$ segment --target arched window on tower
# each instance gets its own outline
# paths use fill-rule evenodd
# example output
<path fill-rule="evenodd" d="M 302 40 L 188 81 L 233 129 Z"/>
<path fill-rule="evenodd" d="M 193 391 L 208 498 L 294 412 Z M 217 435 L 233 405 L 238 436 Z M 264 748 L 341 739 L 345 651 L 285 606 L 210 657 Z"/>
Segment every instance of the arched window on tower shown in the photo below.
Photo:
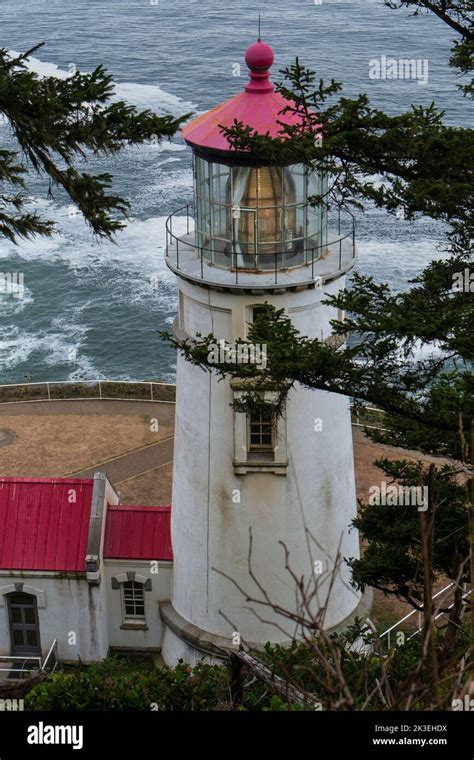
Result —
<path fill-rule="evenodd" d="M 257 304 L 252 304 L 245 307 L 245 319 L 246 333 L 247 339 L 249 336 L 249 332 L 252 325 L 254 323 L 258 316 L 264 314 L 268 306 L 267 302 L 263 303 Z"/>
<path fill-rule="evenodd" d="M 252 311 L 252 321 L 255 321 L 258 316 L 265 313 L 268 307 L 264 304 L 259 304 L 251 307 Z"/>

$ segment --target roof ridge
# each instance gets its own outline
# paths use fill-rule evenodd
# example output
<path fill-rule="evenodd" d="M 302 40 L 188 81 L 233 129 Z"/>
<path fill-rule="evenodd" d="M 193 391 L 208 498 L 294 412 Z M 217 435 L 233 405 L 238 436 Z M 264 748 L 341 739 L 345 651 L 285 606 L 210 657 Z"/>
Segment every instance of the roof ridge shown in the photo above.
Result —
<path fill-rule="evenodd" d="M 14 476 L 10 477 L 0 477 L 0 483 L 4 482 L 7 483 L 46 483 L 50 484 L 59 483 L 74 483 L 93 484 L 94 480 L 93 478 L 80 478 L 62 477 L 60 476 L 51 478 L 39 477 L 19 477 Z"/>

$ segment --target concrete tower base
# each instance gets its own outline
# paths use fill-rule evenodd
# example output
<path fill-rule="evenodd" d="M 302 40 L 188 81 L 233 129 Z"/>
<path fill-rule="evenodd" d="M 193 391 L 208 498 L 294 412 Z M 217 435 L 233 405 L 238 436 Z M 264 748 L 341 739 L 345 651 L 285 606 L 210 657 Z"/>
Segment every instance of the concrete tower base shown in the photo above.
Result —
<path fill-rule="evenodd" d="M 216 635 L 205 631 L 185 620 L 173 607 L 172 602 L 160 604 L 160 612 L 164 627 L 164 631 L 161 654 L 164 661 L 169 667 L 173 667 L 181 659 L 192 665 L 197 664 L 200 660 L 204 659 L 211 664 L 219 664 L 238 647 L 230 638 Z M 354 611 L 340 623 L 327 630 L 328 634 L 337 633 L 343 633 L 358 618 L 364 620 L 368 617 L 372 605 L 373 597 L 372 589 L 368 588 L 361 597 Z M 258 651 L 263 649 L 262 644 L 251 642 L 244 642 L 249 650 Z M 280 646 L 291 646 L 292 640 L 278 642 Z"/>

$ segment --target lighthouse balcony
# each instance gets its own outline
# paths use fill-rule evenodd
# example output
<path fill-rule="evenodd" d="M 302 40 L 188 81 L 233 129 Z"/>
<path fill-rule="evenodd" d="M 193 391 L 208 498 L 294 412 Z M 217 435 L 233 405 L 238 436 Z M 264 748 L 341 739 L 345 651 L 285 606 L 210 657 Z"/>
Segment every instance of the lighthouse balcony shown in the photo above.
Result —
<path fill-rule="evenodd" d="M 216 237 L 205 239 L 195 231 L 192 204 L 188 204 L 170 215 L 166 222 L 166 263 L 171 270 L 185 279 L 216 287 L 249 290 L 276 288 L 289 288 L 320 287 L 326 282 L 336 279 L 351 270 L 355 263 L 357 251 L 355 241 L 355 221 L 351 212 L 341 212 L 334 214 L 324 238 L 320 235 L 306 238 L 302 241 L 258 244 L 248 240 L 241 244 Z"/>

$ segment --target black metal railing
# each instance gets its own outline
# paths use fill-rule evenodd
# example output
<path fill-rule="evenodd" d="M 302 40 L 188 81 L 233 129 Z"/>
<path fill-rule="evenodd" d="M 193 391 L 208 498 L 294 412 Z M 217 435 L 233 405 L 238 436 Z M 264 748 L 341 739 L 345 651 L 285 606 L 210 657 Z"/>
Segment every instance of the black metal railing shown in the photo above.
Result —
<path fill-rule="evenodd" d="M 355 259 L 356 254 L 355 235 L 355 216 L 347 209 L 338 209 L 337 216 L 338 239 L 318 245 L 314 245 L 291 252 L 285 251 L 244 253 L 240 251 L 217 251 L 223 260 L 220 263 L 223 268 L 235 272 L 235 280 L 238 285 L 239 272 L 260 274 L 274 272 L 275 284 L 278 284 L 278 271 L 282 272 L 292 268 L 306 267 L 311 268 L 311 280 L 315 279 L 314 265 L 322 258 L 323 252 L 330 249 L 338 251 L 338 271 L 342 271 L 343 242 L 348 241 L 350 245 L 351 259 Z M 191 222 L 195 218 L 189 213 L 194 204 L 190 203 L 180 208 L 168 216 L 166 223 L 166 257 L 176 253 L 176 268 L 180 270 L 180 246 L 184 246 L 197 251 L 200 262 L 200 276 L 204 280 L 204 263 L 211 260 L 216 255 L 216 249 L 205 246 L 198 246 L 195 238 L 191 241 L 174 234 L 173 229 L 173 218 L 186 216 L 186 234 L 189 238 L 191 231 Z M 347 214 L 350 219 L 350 230 L 345 234 L 341 236 L 341 214 Z M 264 266 L 271 261 L 271 266 Z M 224 266 L 227 261 L 229 265 Z"/>

